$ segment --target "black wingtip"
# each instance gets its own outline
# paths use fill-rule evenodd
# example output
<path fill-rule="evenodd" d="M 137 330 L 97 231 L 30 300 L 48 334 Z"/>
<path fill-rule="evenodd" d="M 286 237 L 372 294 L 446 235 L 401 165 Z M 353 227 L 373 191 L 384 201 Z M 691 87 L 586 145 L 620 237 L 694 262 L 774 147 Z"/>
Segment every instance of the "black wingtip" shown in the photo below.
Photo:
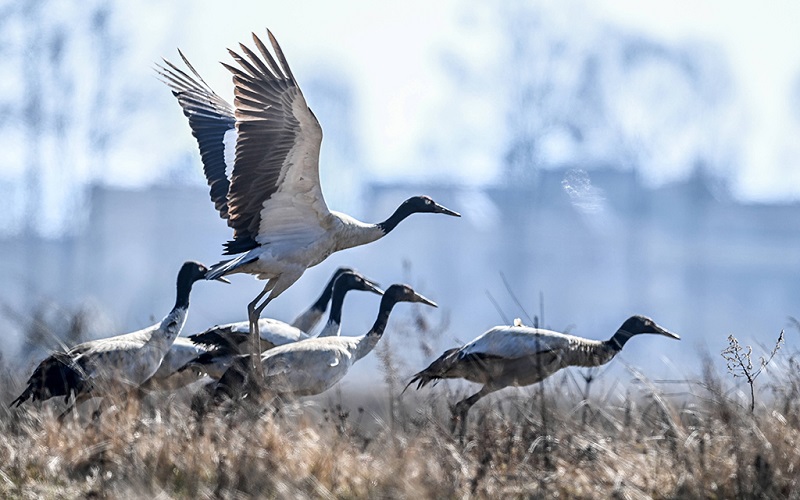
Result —
<path fill-rule="evenodd" d="M 404 394 L 409 387 L 419 380 L 419 376 L 417 375 L 415 375 L 408 383 L 403 390 L 402 392 L 401 390 L 401 395 Z M 419 386 L 416 388 L 419 389 Z"/>
<path fill-rule="evenodd" d="M 224 251 L 223 255 L 234 255 L 244 253 L 258 247 L 260 245 L 250 236 L 246 236 L 233 239 L 223 244 Z"/>
<path fill-rule="evenodd" d="M 28 388 L 13 401 L 9 404 L 9 407 L 20 407 L 23 403 L 29 399 L 30 395 L 30 388 Z"/>
<path fill-rule="evenodd" d="M 418 390 L 424 387 L 434 379 L 434 377 L 426 376 L 423 371 L 414 375 L 406 386 L 401 393 L 403 393 L 411 386 L 415 383 L 417 383 L 416 390 Z"/>

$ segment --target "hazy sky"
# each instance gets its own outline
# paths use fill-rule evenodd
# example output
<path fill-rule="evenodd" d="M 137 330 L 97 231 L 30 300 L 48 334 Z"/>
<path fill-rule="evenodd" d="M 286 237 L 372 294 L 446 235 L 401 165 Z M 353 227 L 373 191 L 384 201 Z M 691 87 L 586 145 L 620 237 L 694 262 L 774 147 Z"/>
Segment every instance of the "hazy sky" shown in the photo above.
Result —
<path fill-rule="evenodd" d="M 175 57 L 179 45 L 206 79 L 224 98 L 231 98 L 230 75 L 216 62 L 229 59 L 224 49 L 249 40 L 250 31 L 262 32 L 267 25 L 276 34 L 300 83 L 319 66 L 340 68 L 357 83 L 357 126 L 367 168 L 377 174 L 391 175 L 401 169 L 404 173 L 457 178 L 465 182 L 482 182 L 494 178 L 504 145 L 503 127 L 493 109 L 465 109 L 442 115 L 440 102 L 447 98 L 449 81 L 441 66 L 442 51 L 456 47 L 477 69 L 491 62 L 499 43 L 497 32 L 486 25 L 486 6 L 479 3 L 450 0 L 434 2 L 413 1 L 390 3 L 361 0 L 346 2 L 304 1 L 299 3 L 250 1 L 223 8 L 219 2 L 183 0 L 171 15 L 153 15 L 157 2 L 128 3 L 121 19 L 134 34 L 132 64 L 140 65 L 145 76 L 159 56 Z M 748 199 L 795 198 L 800 194 L 800 147 L 797 142 L 800 86 L 800 38 L 795 34 L 800 15 L 800 3 L 787 0 L 763 3 L 733 1 L 700 1 L 644 2 L 633 0 L 606 0 L 598 2 L 571 2 L 567 15 L 589 15 L 663 41 L 703 40 L 720 46 L 729 58 L 737 83 L 737 97 L 744 120 L 741 169 L 733 180 L 734 192 Z M 106 180 L 118 184 L 137 184 L 150 178 L 153 173 L 141 165 L 143 140 L 163 158 L 193 145 L 180 113 L 168 106 L 169 95 L 164 96 L 163 131 L 139 130 L 131 143 L 137 154 L 125 154 L 104 173 Z M 437 158 L 434 170 L 422 144 L 432 125 L 442 131 L 443 140 L 451 140 L 446 132 L 465 122 L 470 135 L 451 145 L 460 153 L 450 165 L 446 158 Z M 139 167 L 121 159 L 135 155 Z M 558 11 L 564 3 L 543 2 Z M 162 85 L 153 79 L 143 81 L 148 85 Z"/>
<path fill-rule="evenodd" d="M 737 80 L 748 124 L 743 172 L 737 182 L 737 188 L 745 197 L 764 198 L 800 195 L 800 126 L 800 38 L 796 33 L 800 18 L 800 3 L 790 0 L 763 2 L 708 0 L 695 1 L 645 2 L 633 0 L 603 0 L 601 12 L 610 19 L 666 40 L 679 40 L 689 37 L 706 39 L 720 45 L 726 51 Z"/>

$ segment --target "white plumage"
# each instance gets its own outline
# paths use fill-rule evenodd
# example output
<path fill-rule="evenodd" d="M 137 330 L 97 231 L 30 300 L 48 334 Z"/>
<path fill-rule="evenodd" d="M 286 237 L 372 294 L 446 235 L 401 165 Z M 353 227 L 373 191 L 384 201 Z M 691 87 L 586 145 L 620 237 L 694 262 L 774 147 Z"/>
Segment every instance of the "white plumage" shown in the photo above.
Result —
<path fill-rule="evenodd" d="M 481 398 L 493 392 L 508 386 L 523 386 L 538 382 L 567 366 L 597 366 L 608 362 L 617 354 L 631 337 L 638 334 L 658 334 L 678 339 L 679 337 L 658 325 L 650 319 L 642 316 L 633 316 L 626 320 L 612 337 L 605 341 L 593 340 L 552 331 L 522 326 L 499 326 L 491 329 L 462 347 L 449 350 L 412 378 L 407 387 L 416 382 L 418 389 L 431 382 L 446 378 L 461 378 L 484 385 L 479 392 L 459 402 L 456 406 L 456 416 L 464 425 L 466 415 L 471 407 Z"/>
<path fill-rule="evenodd" d="M 319 123 L 307 105 L 304 97 L 275 38 L 268 32 L 275 58 L 258 37 L 252 36 L 260 56 L 240 43 L 244 57 L 233 51 L 228 51 L 240 67 L 223 64 L 233 75 L 235 101 L 233 108 L 210 89 L 181 53 L 191 76 L 168 61 L 160 69 L 160 73 L 180 103 L 198 142 L 212 200 L 221 215 L 234 230 L 234 238 L 226 244 L 226 253 L 240 256 L 214 265 L 208 279 L 235 273 L 248 273 L 268 281 L 263 290 L 248 306 L 249 327 L 252 338 L 251 353 L 256 364 L 258 351 L 258 319 L 264 307 L 301 277 L 306 269 L 321 262 L 334 252 L 375 241 L 388 233 L 410 214 L 423 212 L 459 215 L 422 195 L 405 201 L 389 218 L 379 224 L 366 224 L 346 215 L 328 209 L 321 190 L 318 165 L 322 133 Z M 230 178 L 226 175 L 225 141 L 235 126 L 236 136 L 235 160 Z"/>
<path fill-rule="evenodd" d="M 190 294 L 193 283 L 204 278 L 207 271 L 207 267 L 195 262 L 185 262 L 178 273 L 176 302 L 173 308 L 161 322 L 136 332 L 85 342 L 74 347 L 65 353 L 56 353 L 43 360 L 33 372 L 23 393 L 10 404 L 19 406 L 28 399 L 43 400 L 62 395 L 67 401 L 73 393 L 76 397 L 75 403 L 68 408 L 62 416 L 69 412 L 75 404 L 89 398 L 121 391 L 125 392 L 141 385 L 156 372 L 169 348 L 180 332 L 186 320 Z"/>

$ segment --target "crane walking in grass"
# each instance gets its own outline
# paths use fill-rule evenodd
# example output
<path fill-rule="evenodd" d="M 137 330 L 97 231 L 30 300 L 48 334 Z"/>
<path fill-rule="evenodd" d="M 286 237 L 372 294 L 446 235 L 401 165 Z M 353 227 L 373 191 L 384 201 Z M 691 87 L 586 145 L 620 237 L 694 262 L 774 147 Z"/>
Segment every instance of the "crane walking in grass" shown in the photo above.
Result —
<path fill-rule="evenodd" d="M 448 378 L 461 378 L 484 385 L 480 391 L 456 404 L 454 415 L 454 424 L 460 420 L 463 436 L 468 411 L 480 399 L 491 393 L 509 386 L 524 386 L 537 383 L 563 368 L 571 366 L 589 367 L 602 365 L 610 361 L 618 353 L 632 336 L 640 334 L 657 334 L 680 340 L 679 336 L 663 328 L 647 317 L 636 315 L 627 319 L 610 339 L 603 341 L 588 339 L 553 331 L 523 326 L 499 326 L 491 329 L 464 346 L 448 350 L 425 369 L 414 375 L 405 389 L 417 382 L 417 390 L 432 382 Z"/>
<path fill-rule="evenodd" d="M 18 406 L 30 399 L 34 401 L 63 396 L 66 403 L 73 394 L 76 398 L 61 415 L 61 420 L 78 404 L 93 397 L 124 393 L 136 388 L 146 381 L 156 372 L 169 348 L 180 332 L 186 320 L 190 293 L 195 282 L 204 279 L 208 270 L 204 265 L 196 262 L 185 262 L 178 273 L 176 301 L 172 309 L 160 323 L 135 332 L 81 343 L 66 352 L 53 354 L 41 362 L 28 380 L 26 389 L 10 404 Z"/>
<path fill-rule="evenodd" d="M 332 387 L 345 376 L 352 365 L 372 351 L 384 333 L 392 309 L 398 302 L 415 302 L 437 307 L 435 303 L 414 291 L 409 285 L 394 284 L 385 291 L 380 303 L 377 318 L 371 329 L 364 335 L 356 337 L 330 337 L 309 339 L 275 348 L 265 352 L 261 357 L 261 368 L 266 379 L 265 391 L 272 397 L 295 397 L 319 394 Z M 249 372 L 242 357 L 238 362 L 231 366 L 213 388 L 214 400 L 218 402 L 226 397 L 238 399 L 252 387 L 248 382 Z"/>
<path fill-rule="evenodd" d="M 402 203 L 388 219 L 376 224 L 363 223 L 345 214 L 329 210 L 322 193 L 319 175 L 319 156 L 323 130 L 308 105 L 273 34 L 267 31 L 275 57 L 254 33 L 253 39 L 260 56 L 241 43 L 243 56 L 233 50 L 228 51 L 239 67 L 223 64 L 233 75 L 234 91 L 234 108 L 212 91 L 181 53 L 183 59 L 191 75 L 165 60 L 159 71 L 181 106 L 198 143 L 212 200 L 220 214 L 234 230 L 233 239 L 225 244 L 225 254 L 238 256 L 212 266 L 208 279 L 236 273 L 247 273 L 268 281 L 263 290 L 248 305 L 248 316 L 251 339 L 251 369 L 258 374 L 258 356 L 261 351 L 258 320 L 264 308 L 300 278 L 307 268 L 317 265 L 334 252 L 376 241 L 390 232 L 409 215 L 424 212 L 460 216 L 426 196 L 415 196 Z M 235 152 L 226 146 L 235 138 Z M 226 171 L 231 168 L 230 179 Z"/>
<path fill-rule="evenodd" d="M 230 366 L 236 357 L 246 353 L 246 345 L 249 337 L 247 322 L 240 322 L 211 328 L 201 333 L 188 337 L 191 341 L 205 346 L 207 351 L 187 361 L 177 372 L 181 373 L 205 374 L 214 379 L 219 379 Z M 384 294 L 375 283 L 355 271 L 349 269 L 338 274 L 333 286 L 332 303 L 328 321 L 316 338 L 339 337 L 341 330 L 341 318 L 345 296 L 349 290 L 367 291 L 380 295 Z M 315 337 L 292 326 L 274 319 L 259 319 L 263 351 Z"/>
<path fill-rule="evenodd" d="M 143 391 L 177 389 L 197 381 L 202 373 L 183 368 L 199 357 L 207 363 L 213 361 L 216 368 L 210 367 L 210 377 L 217 379 L 224 371 L 232 355 L 246 353 L 246 343 L 249 338 L 248 321 L 218 325 L 188 337 L 178 337 L 165 356 L 158 370 L 142 387 Z M 376 284 L 372 282 L 351 268 L 340 267 L 335 272 L 316 301 L 305 311 L 296 317 L 291 325 L 275 319 L 265 318 L 259 320 L 262 350 L 311 337 L 311 332 L 317 324 L 326 310 L 329 302 L 334 302 L 330 318 L 318 336 L 339 335 L 342 304 L 347 291 L 358 289 L 382 293 Z M 334 290 L 334 283 L 343 275 L 347 276 Z"/>

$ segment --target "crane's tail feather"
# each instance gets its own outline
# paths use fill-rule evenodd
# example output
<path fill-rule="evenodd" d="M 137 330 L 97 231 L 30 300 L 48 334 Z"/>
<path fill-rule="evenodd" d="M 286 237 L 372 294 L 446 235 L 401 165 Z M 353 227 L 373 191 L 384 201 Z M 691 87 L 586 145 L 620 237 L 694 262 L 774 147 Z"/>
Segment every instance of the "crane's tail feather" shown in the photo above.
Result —
<path fill-rule="evenodd" d="M 203 332 L 188 336 L 188 338 L 196 343 L 202 344 L 215 349 L 224 349 L 229 351 L 238 353 L 240 345 L 250 339 L 249 332 L 239 332 L 228 326 L 215 326 Z"/>
<path fill-rule="evenodd" d="M 212 399 L 215 405 L 219 405 L 225 400 L 239 400 L 248 387 L 250 371 L 249 364 L 250 360 L 249 356 L 243 355 L 237 357 L 231 365 L 217 382 L 214 387 Z"/>
<path fill-rule="evenodd" d="M 33 394 L 32 387 L 28 386 L 16 399 L 9 404 L 9 407 L 15 407 L 13 406 L 19 407 L 23 403 L 29 399 Z"/>
<path fill-rule="evenodd" d="M 233 259 L 225 260 L 212 265 L 208 272 L 206 273 L 205 278 L 207 280 L 215 280 L 225 275 L 230 274 L 236 270 L 239 267 L 245 264 L 255 261 L 259 257 L 247 254 L 243 254 Z"/>
<path fill-rule="evenodd" d="M 444 378 L 453 377 L 447 373 L 456 361 L 460 348 L 451 348 L 443 353 L 440 357 L 433 361 L 428 367 L 414 375 L 405 388 L 403 392 L 416 382 L 417 384 L 416 390 L 419 390 L 432 382 L 436 382 Z"/>
<path fill-rule="evenodd" d="M 202 371 L 204 366 L 214 363 L 218 359 L 219 353 L 215 351 L 207 351 L 197 356 L 186 363 L 175 372 L 178 373 L 188 370 L 194 370 L 196 369 Z"/>
<path fill-rule="evenodd" d="M 405 393 L 407 389 L 417 382 L 416 391 L 424 387 L 433 381 L 438 381 L 439 377 L 432 375 L 427 374 L 423 371 L 414 375 L 405 387 L 401 393 L 401 395 Z"/>
<path fill-rule="evenodd" d="M 34 371 L 28 380 L 26 388 L 20 396 L 13 401 L 9 406 L 19 406 L 30 399 L 34 401 L 47 399 L 58 396 L 64 396 L 66 402 L 72 393 L 89 392 L 92 388 L 92 383 L 87 380 L 85 372 L 73 361 L 69 354 L 63 353 L 55 353 L 41 362 Z"/>
<path fill-rule="evenodd" d="M 244 253 L 257 247 L 260 245 L 250 236 L 245 237 L 240 237 L 229 241 L 223 244 L 225 255 L 232 255 Z"/>

